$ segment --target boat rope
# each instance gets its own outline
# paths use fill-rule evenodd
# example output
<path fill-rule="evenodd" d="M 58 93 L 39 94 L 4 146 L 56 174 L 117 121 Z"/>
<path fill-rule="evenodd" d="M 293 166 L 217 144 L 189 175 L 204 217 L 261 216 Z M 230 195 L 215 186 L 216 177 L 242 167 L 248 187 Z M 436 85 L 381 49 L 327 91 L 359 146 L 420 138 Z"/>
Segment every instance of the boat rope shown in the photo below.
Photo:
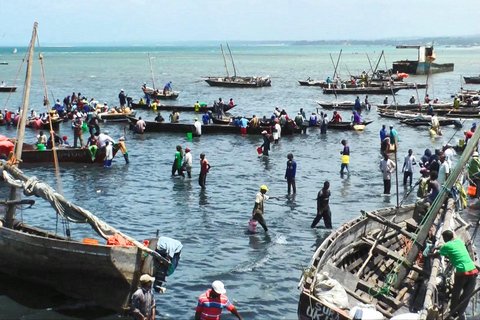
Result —
<path fill-rule="evenodd" d="M 29 196 L 33 195 L 47 200 L 56 211 L 60 215 L 71 222 L 78 223 L 88 223 L 102 238 L 107 239 L 112 235 L 119 234 L 132 243 L 138 248 L 151 255 L 159 261 L 170 265 L 170 261 L 161 256 L 159 253 L 147 247 L 135 239 L 125 234 L 111 226 L 97 217 L 89 211 L 78 206 L 68 201 L 47 184 L 39 181 L 36 177 L 27 177 L 16 167 L 1 162 L 3 166 L 3 177 L 9 185 L 23 189 L 25 195 Z M 16 180 L 13 175 L 18 176 L 21 180 Z"/>

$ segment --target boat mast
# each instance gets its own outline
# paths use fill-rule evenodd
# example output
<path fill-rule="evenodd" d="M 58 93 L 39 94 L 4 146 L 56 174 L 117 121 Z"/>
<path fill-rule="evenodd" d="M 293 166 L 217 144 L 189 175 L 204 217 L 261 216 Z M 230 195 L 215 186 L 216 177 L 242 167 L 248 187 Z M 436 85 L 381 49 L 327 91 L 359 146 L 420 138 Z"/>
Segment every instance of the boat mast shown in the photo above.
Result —
<path fill-rule="evenodd" d="M 335 77 L 336 76 L 339 63 L 343 48 L 342 50 L 341 48 L 338 58 L 337 63 L 338 64 L 334 65 L 334 72 L 333 76 L 332 81 L 334 81 Z M 333 60 L 332 58 L 332 62 L 333 64 Z"/>
<path fill-rule="evenodd" d="M 20 121 L 19 130 L 17 141 L 15 147 L 15 155 L 16 159 L 21 159 L 23 148 L 24 137 L 26 122 L 28 114 L 29 97 L 30 93 L 31 81 L 31 75 L 33 62 L 34 48 L 37 31 L 38 23 L 35 21 L 32 33 L 32 37 L 30 43 L 30 49 L 28 58 L 27 63 L 27 67 L 24 93 L 22 113 Z M 5 217 L 6 221 L 6 227 L 11 228 L 13 224 L 13 221 L 15 213 L 15 203 L 13 203 L 8 205 L 8 209 Z M 17 191 L 15 187 L 10 187 L 10 200 L 15 202 L 16 198 L 16 191 Z"/>
<path fill-rule="evenodd" d="M 224 46 L 220 45 L 224 61 L 225 69 L 226 67 L 227 77 L 230 78 L 228 69 L 225 56 L 224 52 L 223 47 Z"/>
<path fill-rule="evenodd" d="M 150 54 L 148 53 L 149 64 L 150 66 L 151 74 L 153 89 L 155 90 L 154 76 L 151 60 L 154 57 L 150 57 Z"/>
<path fill-rule="evenodd" d="M 236 67 L 235 65 L 233 56 L 228 43 L 227 44 L 227 45 L 230 55 L 231 58 L 234 71 L 234 76 L 236 79 L 237 74 L 236 73 Z"/>
<path fill-rule="evenodd" d="M 438 214 L 449 195 L 458 178 L 464 170 L 464 166 L 466 165 L 473 153 L 480 138 L 480 130 L 477 130 L 469 141 L 457 164 L 444 184 L 432 205 L 427 212 L 425 216 L 425 223 L 418 226 L 419 230 L 416 239 L 414 239 L 412 247 L 405 258 L 404 256 L 402 263 L 397 266 L 398 269 L 397 278 L 394 288 L 398 288 L 402 285 L 405 278 L 408 274 L 412 265 L 417 258 L 419 251 L 423 250 L 423 246 L 427 238 L 431 228 Z"/>

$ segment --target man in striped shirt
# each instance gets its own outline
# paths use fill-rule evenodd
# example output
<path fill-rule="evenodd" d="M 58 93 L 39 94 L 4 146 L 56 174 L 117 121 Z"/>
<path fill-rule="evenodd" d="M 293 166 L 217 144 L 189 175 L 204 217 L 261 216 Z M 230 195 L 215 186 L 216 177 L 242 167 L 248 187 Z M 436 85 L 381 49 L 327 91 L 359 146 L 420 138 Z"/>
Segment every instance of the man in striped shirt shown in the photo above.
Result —
<path fill-rule="evenodd" d="M 242 320 L 242 318 L 235 307 L 230 302 L 227 296 L 223 295 L 227 292 L 226 291 L 222 282 L 217 280 L 212 283 L 212 288 L 208 290 L 200 296 L 196 309 L 195 320 L 220 320 L 220 316 L 223 309 L 227 309 L 240 320 Z"/>

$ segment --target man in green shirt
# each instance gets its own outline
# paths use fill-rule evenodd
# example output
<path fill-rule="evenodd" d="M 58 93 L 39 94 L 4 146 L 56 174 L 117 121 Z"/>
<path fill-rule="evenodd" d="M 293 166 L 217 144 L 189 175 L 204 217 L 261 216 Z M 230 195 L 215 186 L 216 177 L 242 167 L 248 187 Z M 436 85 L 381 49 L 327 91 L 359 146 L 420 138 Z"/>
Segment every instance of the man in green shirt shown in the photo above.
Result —
<path fill-rule="evenodd" d="M 447 230 L 442 233 L 443 240 L 446 242 L 437 252 L 441 255 L 449 258 L 452 265 L 456 268 L 455 275 L 454 284 L 450 306 L 450 310 L 452 310 L 459 306 L 454 315 L 457 315 L 459 320 L 466 319 L 464 311 L 465 313 L 469 300 L 465 301 L 470 294 L 475 290 L 476 280 L 478 271 L 467 250 L 465 245 L 461 239 L 454 239 L 453 231 Z"/>
<path fill-rule="evenodd" d="M 471 159 L 468 165 L 468 168 L 469 176 L 472 182 L 471 184 L 476 186 L 477 188 L 476 196 L 478 197 L 478 189 L 480 188 L 479 183 L 480 185 L 480 165 L 479 156 L 478 152 L 474 151 Z"/>

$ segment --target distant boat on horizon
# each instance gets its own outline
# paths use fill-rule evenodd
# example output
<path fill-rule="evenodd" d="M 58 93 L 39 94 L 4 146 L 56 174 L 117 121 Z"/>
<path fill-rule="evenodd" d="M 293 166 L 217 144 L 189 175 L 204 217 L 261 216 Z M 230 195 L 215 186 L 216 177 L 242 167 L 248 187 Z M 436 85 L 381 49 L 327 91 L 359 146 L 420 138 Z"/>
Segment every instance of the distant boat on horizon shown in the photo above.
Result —
<path fill-rule="evenodd" d="M 13 54 L 17 53 L 17 48 L 14 48 L 13 52 L 11 53 Z"/>

